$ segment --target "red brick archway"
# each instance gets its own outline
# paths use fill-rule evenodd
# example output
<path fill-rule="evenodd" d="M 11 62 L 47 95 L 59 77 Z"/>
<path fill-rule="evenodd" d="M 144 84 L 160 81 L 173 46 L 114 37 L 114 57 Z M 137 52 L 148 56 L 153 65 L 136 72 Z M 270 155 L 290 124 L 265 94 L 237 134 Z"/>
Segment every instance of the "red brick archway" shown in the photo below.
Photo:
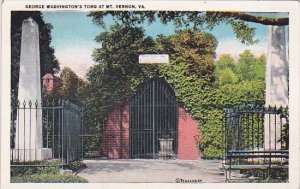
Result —
<path fill-rule="evenodd" d="M 127 103 L 123 103 L 113 106 L 108 114 L 108 118 L 106 123 L 106 127 L 103 134 L 103 138 L 101 141 L 99 149 L 100 155 L 106 157 L 110 159 L 129 159 L 129 106 Z M 186 111 L 183 107 L 179 106 L 178 109 L 178 153 L 177 158 L 187 160 L 195 160 L 200 158 L 200 153 L 197 142 L 201 139 L 201 134 L 199 131 L 199 126 L 197 122 L 192 118 L 191 114 Z"/>
<path fill-rule="evenodd" d="M 100 155 L 112 159 L 147 158 L 162 158 L 161 147 L 162 138 L 167 136 L 168 140 L 172 140 L 171 151 L 166 157 L 190 160 L 200 159 L 200 154 L 198 146 L 198 142 L 200 138 L 199 125 L 185 109 L 177 103 L 174 91 L 165 81 L 159 78 L 153 78 L 141 84 L 138 88 L 136 94 L 132 95 L 128 100 L 114 106 L 109 111 L 105 129 L 102 134 L 101 141 L 99 149 Z"/>

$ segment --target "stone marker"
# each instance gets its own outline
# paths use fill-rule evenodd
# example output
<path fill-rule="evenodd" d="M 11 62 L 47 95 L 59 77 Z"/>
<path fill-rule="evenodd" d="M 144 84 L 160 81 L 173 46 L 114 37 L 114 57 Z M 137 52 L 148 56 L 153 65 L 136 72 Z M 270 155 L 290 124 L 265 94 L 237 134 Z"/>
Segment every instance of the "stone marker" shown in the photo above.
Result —
<path fill-rule="evenodd" d="M 16 121 L 16 128 L 15 149 L 12 150 L 14 160 L 23 161 L 31 161 L 49 159 L 52 155 L 52 150 L 49 148 L 43 148 L 42 129 L 42 119 L 41 100 L 41 85 L 40 62 L 39 35 L 38 25 L 32 18 L 28 18 L 22 22 L 22 34 L 21 45 L 20 66 L 19 81 L 18 92 L 18 99 L 20 103 L 20 108 L 18 113 L 18 117 Z M 38 109 L 36 109 L 35 102 L 38 102 Z M 30 102 L 32 104 L 30 110 Z"/>
<path fill-rule="evenodd" d="M 285 34 L 285 30 L 284 26 L 269 26 L 269 32 L 267 60 L 266 71 L 266 106 L 276 106 L 278 109 L 280 106 L 287 107 L 288 105 L 288 72 L 289 70 L 288 65 L 286 43 Z M 281 132 L 280 129 L 280 120 L 278 115 L 275 120 L 275 116 L 266 116 L 265 121 L 264 130 L 265 128 L 265 148 L 268 149 L 273 150 L 276 148 L 277 150 L 281 148 L 279 140 Z M 269 128 L 269 120 L 271 124 Z M 275 138 L 275 131 L 277 136 Z M 269 141 L 271 141 L 271 146 L 269 142 Z M 276 132 L 275 130 L 276 125 Z"/>

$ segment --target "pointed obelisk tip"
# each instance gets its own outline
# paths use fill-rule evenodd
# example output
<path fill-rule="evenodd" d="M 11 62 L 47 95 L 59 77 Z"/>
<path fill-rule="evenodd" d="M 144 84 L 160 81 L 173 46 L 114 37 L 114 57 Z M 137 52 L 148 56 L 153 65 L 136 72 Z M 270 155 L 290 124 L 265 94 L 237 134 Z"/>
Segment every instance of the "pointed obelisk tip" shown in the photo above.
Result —
<path fill-rule="evenodd" d="M 31 17 L 29 17 L 22 22 L 24 23 L 36 23 L 35 20 Z"/>

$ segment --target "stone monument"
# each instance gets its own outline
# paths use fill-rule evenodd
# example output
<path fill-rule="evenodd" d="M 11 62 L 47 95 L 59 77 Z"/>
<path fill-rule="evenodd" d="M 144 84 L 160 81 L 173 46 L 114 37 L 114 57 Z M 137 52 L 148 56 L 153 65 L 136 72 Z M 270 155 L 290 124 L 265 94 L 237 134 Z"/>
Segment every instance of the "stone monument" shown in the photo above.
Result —
<path fill-rule="evenodd" d="M 43 148 L 42 121 L 41 96 L 41 85 L 40 62 L 39 33 L 38 24 L 31 18 L 23 20 L 22 27 L 21 49 L 20 62 L 19 84 L 18 89 L 18 99 L 20 103 L 20 107 L 16 123 L 16 128 L 15 149 L 12 150 L 12 154 L 13 160 L 24 161 L 38 161 L 51 158 L 52 154 L 52 150 L 49 148 Z"/>
<path fill-rule="evenodd" d="M 269 38 L 267 58 L 266 72 L 266 106 L 287 107 L 288 105 L 288 70 L 289 72 L 288 64 L 286 43 L 285 34 L 285 30 L 284 26 L 269 26 Z M 281 147 L 279 139 L 281 133 L 280 129 L 280 125 L 285 123 L 281 123 L 279 117 L 275 118 L 275 114 L 270 116 L 266 116 L 265 120 L 264 129 L 265 133 L 264 138 L 265 144 L 265 148 L 269 150 L 279 150 Z"/>

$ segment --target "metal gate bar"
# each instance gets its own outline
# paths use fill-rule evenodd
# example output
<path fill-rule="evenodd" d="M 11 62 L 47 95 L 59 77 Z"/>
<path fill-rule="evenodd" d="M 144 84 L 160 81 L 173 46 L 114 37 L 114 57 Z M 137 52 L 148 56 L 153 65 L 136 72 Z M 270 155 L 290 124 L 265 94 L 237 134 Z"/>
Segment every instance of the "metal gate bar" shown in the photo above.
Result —
<path fill-rule="evenodd" d="M 159 78 L 154 78 L 140 85 L 135 95 L 130 98 L 130 109 L 129 107 L 130 115 L 130 158 L 157 158 L 162 151 L 167 149 L 161 149 L 163 140 L 167 140 L 172 141 L 171 150 L 174 153 L 169 155 L 176 156 L 177 152 L 178 134 L 178 111 L 176 98 L 172 89 L 166 82 Z"/>
<path fill-rule="evenodd" d="M 61 165 L 66 164 L 72 161 L 80 159 L 82 156 L 82 139 L 80 136 L 82 132 L 83 122 L 83 109 L 80 107 L 66 100 L 45 100 L 41 102 L 36 101 L 22 102 L 12 102 L 11 113 L 11 137 L 10 156 L 11 166 L 43 166 L 45 162 L 56 162 Z M 37 119 L 37 118 L 41 119 L 40 125 L 42 130 L 42 146 L 33 147 L 32 135 L 34 131 L 32 129 L 32 119 Z M 23 132 L 28 133 L 20 142 L 19 125 L 23 122 L 30 123 L 23 126 Z M 36 158 L 41 154 L 43 155 L 44 152 L 39 153 L 40 148 L 47 149 L 47 153 L 52 154 L 45 158 Z M 27 149 L 25 149 L 25 143 L 29 144 Z M 24 147 L 20 147 L 21 142 L 23 141 Z M 22 113 L 23 117 L 19 117 Z M 41 114 L 36 113 L 40 111 Z"/>

